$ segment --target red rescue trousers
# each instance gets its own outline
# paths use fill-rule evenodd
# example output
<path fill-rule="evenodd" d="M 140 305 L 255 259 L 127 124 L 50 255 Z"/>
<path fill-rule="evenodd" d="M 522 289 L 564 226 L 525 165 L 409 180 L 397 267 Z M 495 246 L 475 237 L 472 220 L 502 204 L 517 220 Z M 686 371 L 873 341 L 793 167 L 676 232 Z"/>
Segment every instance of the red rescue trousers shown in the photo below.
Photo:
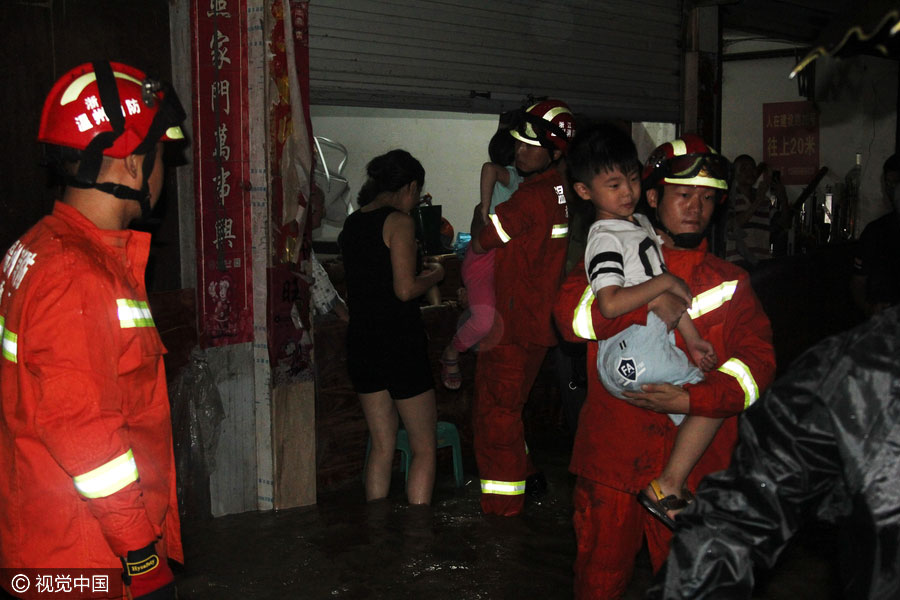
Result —
<path fill-rule="evenodd" d="M 535 472 L 526 448 L 522 418 L 522 410 L 547 352 L 547 347 L 532 344 L 500 344 L 479 353 L 475 376 L 475 395 L 473 411 L 474 429 L 474 447 L 482 488 L 481 504 L 484 513 L 515 517 L 523 511 L 526 477 Z"/>
<path fill-rule="evenodd" d="M 624 594 L 632 576 L 636 557 L 646 536 L 653 572 L 657 571 L 667 559 L 672 533 L 637 502 L 635 495 L 612 488 L 582 477 L 578 477 L 573 497 L 574 509 L 573 521 L 578 545 L 575 566 L 575 600 L 615 600 Z"/>

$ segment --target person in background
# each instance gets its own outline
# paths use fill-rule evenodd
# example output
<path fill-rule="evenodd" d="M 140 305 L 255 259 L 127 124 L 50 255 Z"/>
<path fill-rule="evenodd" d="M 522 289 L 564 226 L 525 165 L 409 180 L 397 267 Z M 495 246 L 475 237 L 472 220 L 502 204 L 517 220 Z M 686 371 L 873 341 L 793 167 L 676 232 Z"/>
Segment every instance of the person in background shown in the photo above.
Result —
<path fill-rule="evenodd" d="M 466 251 L 461 268 L 461 274 L 466 293 L 470 313 L 442 353 L 440 361 L 442 365 L 442 383 L 448 390 L 458 390 L 461 386 L 461 374 L 458 364 L 459 354 L 474 346 L 488 334 L 493 323 L 495 308 L 494 279 L 494 257 L 496 250 L 490 250 L 481 254 L 475 252 L 470 244 Z M 509 199 L 523 180 L 514 164 L 514 153 L 515 141 L 508 129 L 500 128 L 494 135 L 489 144 L 490 161 L 483 164 L 480 179 L 480 211 L 474 218 L 480 219 L 479 226 L 485 226 L 499 204 Z"/>
<path fill-rule="evenodd" d="M 704 475 L 727 467 L 736 437 L 736 416 L 752 405 L 774 376 L 775 364 L 770 323 L 751 287 L 747 272 L 707 252 L 706 236 L 714 212 L 722 201 L 721 191 L 711 192 L 708 180 L 728 177 L 719 155 L 696 136 L 686 136 L 658 146 L 643 166 L 642 182 L 650 219 L 663 241 L 663 257 L 669 271 L 684 280 L 695 295 L 690 306 L 678 296 L 664 293 L 640 309 L 614 319 L 605 319 L 600 313 L 583 267 L 572 271 L 563 283 L 553 313 L 561 333 L 570 341 L 606 339 L 636 323 L 647 323 L 648 312 L 654 312 L 671 331 L 687 310 L 700 334 L 713 345 L 722 364 L 699 383 L 678 386 L 666 383 L 642 385 L 640 392 L 627 392 L 625 401 L 611 395 L 596 377 L 589 378 L 587 399 L 579 417 L 570 469 L 576 476 L 573 519 L 576 536 L 575 598 L 617 599 L 624 593 L 632 574 L 636 555 L 645 538 L 653 567 L 658 568 L 666 558 L 671 531 L 636 501 L 636 495 L 662 470 L 679 433 L 669 414 L 684 414 L 724 418 L 717 434 L 688 477 L 688 487 L 693 489 Z M 597 363 L 597 344 L 587 344 L 588 368 Z M 684 349 L 682 339 L 676 338 L 679 347 Z"/>
<path fill-rule="evenodd" d="M 77 66 L 58 79 L 45 101 L 37 140 L 46 143 L 48 162 L 68 184 L 52 212 L 16 241 L 5 255 L 0 273 L 0 407 L 0 569 L 59 568 L 76 570 L 93 569 L 118 570 L 123 574 L 108 581 L 110 598 L 175 599 L 174 577 L 167 560 L 183 562 L 169 403 L 163 360 L 164 349 L 151 314 L 144 282 L 151 235 L 127 229 L 132 222 L 149 218 L 163 187 L 163 142 L 184 140 L 180 126 L 185 116 L 174 91 L 135 68 L 116 62 L 100 61 Z M 10 591 L 10 581 L 4 578 L 1 585 Z"/>
<path fill-rule="evenodd" d="M 859 327 L 824 340 L 797 359 L 789 369 L 741 419 L 738 443 L 728 470 L 708 475 L 699 486 L 694 503 L 680 514 L 668 558 L 646 598 L 672 600 L 751 599 L 758 567 L 772 568 L 791 539 L 803 527 L 817 520 L 837 524 L 841 598 L 884 600 L 900 599 L 900 549 L 898 545 L 900 482 L 897 475 L 900 458 L 900 367 L 900 307 L 887 308 Z"/>
<path fill-rule="evenodd" d="M 726 236 L 726 260 L 737 263 L 746 268 L 755 267 L 760 261 L 772 258 L 772 242 L 773 220 L 777 213 L 776 207 L 786 208 L 787 202 L 786 192 L 778 173 L 763 162 L 758 166 L 752 157 L 743 153 L 733 160 L 733 180 L 728 199 L 730 204 Z M 771 201 L 770 194 L 774 194 L 776 202 Z"/>
<path fill-rule="evenodd" d="M 857 246 L 850 286 L 854 304 L 868 317 L 900 302 L 900 196 L 897 192 L 897 187 L 900 182 L 900 158 L 895 153 L 884 162 L 881 180 L 883 194 L 891 206 L 891 211 L 868 224 L 862 232 Z"/>
<path fill-rule="evenodd" d="M 417 250 L 414 222 L 409 213 L 418 203 L 424 183 L 424 170 L 419 161 L 404 150 L 393 150 L 371 160 L 367 166 L 367 180 L 358 194 L 359 209 L 347 217 L 338 240 L 344 263 L 350 317 L 347 334 L 347 361 L 351 381 L 359 397 L 371 436 L 371 450 L 365 472 L 366 500 L 377 500 L 388 496 L 398 425 L 398 412 L 408 433 L 412 456 L 407 485 L 408 502 L 415 505 L 430 504 L 434 485 L 436 444 L 436 408 L 427 339 L 420 312 L 419 297 L 444 278 L 443 266 L 434 262 L 425 262 L 422 272 L 416 273 Z"/>
<path fill-rule="evenodd" d="M 481 484 L 481 508 L 487 514 L 514 516 L 522 513 L 527 486 L 535 495 L 546 488 L 546 479 L 534 468 L 525 443 L 522 411 L 548 348 L 556 344 L 551 317 L 552 302 L 563 276 L 567 245 L 568 215 L 562 157 L 574 130 L 574 116 L 564 101 L 545 100 L 529 107 L 521 113 L 521 122 L 510 131 L 515 140 L 515 166 L 526 178 L 509 200 L 499 205 L 487 224 L 481 223 L 481 205 L 475 207 L 471 245 L 475 254 L 497 249 L 495 257 L 495 280 L 496 310 L 491 330 L 477 359 L 473 410 L 474 446 Z"/>

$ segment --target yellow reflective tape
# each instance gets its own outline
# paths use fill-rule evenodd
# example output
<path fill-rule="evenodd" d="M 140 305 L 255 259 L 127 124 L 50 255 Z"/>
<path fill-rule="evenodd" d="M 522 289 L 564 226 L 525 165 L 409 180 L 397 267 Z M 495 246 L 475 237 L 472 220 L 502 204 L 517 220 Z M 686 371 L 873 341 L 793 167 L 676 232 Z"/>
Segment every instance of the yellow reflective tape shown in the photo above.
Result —
<path fill-rule="evenodd" d="M 728 189 L 727 183 L 722 180 L 704 176 L 697 176 L 695 177 L 686 179 L 682 178 L 674 178 L 668 177 L 663 179 L 664 182 L 676 185 L 697 186 L 715 188 L 726 190 Z"/>
<path fill-rule="evenodd" d="M 745 397 L 744 406 L 744 410 L 750 407 L 759 397 L 759 388 L 748 366 L 737 358 L 731 358 L 718 368 L 718 370 L 735 378 L 744 392 Z"/>
<path fill-rule="evenodd" d="M 552 108 L 543 115 L 541 119 L 551 122 L 556 117 L 561 114 L 571 114 L 571 112 L 568 108 L 561 106 L 556 107 Z"/>
<path fill-rule="evenodd" d="M 5 328 L 5 318 L 0 315 L 0 344 L 0 348 L 2 348 L 2 356 L 11 362 L 17 363 L 17 344 L 18 338 L 17 334 Z"/>
<path fill-rule="evenodd" d="M 682 156 L 687 154 L 687 149 L 684 140 L 679 138 L 670 142 L 673 148 L 673 156 Z"/>
<path fill-rule="evenodd" d="M 75 486 L 79 493 L 86 498 L 99 498 L 108 496 L 122 489 L 139 478 L 135 460 L 131 448 L 126 453 L 89 472 L 73 478 Z"/>
<path fill-rule="evenodd" d="M 575 335 L 584 339 L 596 340 L 597 338 L 593 327 L 591 309 L 592 304 L 595 298 L 591 287 L 587 286 L 575 310 L 572 323 L 572 328 Z"/>
<path fill-rule="evenodd" d="M 511 240 L 511 236 L 507 234 L 501 225 L 499 219 L 496 214 L 491 214 L 490 218 L 494 225 L 496 231 L 499 237 L 504 244 Z"/>
<path fill-rule="evenodd" d="M 558 238 L 565 238 L 568 234 L 568 224 L 555 224 L 552 228 L 551 238 L 555 239 Z"/>
<path fill-rule="evenodd" d="M 486 494 L 509 495 L 523 495 L 525 491 L 525 481 L 515 481 L 511 482 L 503 481 L 489 480 L 481 479 L 481 491 Z"/>
<path fill-rule="evenodd" d="M 150 327 L 154 327 L 155 324 L 146 301 L 141 301 L 126 299 L 117 299 L 117 305 L 118 309 L 117 313 L 121 328 Z"/>
<path fill-rule="evenodd" d="M 166 137 L 171 140 L 177 140 L 184 139 L 184 135 L 180 126 L 174 126 L 167 129 L 165 133 Z"/>
<path fill-rule="evenodd" d="M 96 80 L 96 75 L 93 71 L 84 74 L 72 81 L 66 89 L 60 99 L 60 105 L 63 106 L 75 100 L 77 100 L 83 90 L 94 81 Z M 131 76 L 121 72 L 115 71 L 113 76 L 133 82 L 139 86 L 143 85 L 141 81 Z"/>
<path fill-rule="evenodd" d="M 731 300 L 738 284 L 737 280 L 724 282 L 696 296 L 693 300 L 691 308 L 687 312 L 691 318 L 695 319 L 720 307 L 726 302 Z"/>

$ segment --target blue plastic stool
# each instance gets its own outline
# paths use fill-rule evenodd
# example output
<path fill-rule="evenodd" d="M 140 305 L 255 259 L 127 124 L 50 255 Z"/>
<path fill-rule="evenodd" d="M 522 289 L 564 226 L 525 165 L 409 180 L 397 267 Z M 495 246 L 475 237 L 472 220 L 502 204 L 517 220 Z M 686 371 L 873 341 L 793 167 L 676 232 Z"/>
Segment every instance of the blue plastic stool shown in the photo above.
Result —
<path fill-rule="evenodd" d="M 463 475 L 460 442 L 458 431 L 455 425 L 449 422 L 439 421 L 437 425 L 436 438 L 436 449 L 452 446 L 454 472 L 456 487 L 463 487 Z M 408 481 L 409 465 L 411 454 L 407 430 L 400 428 L 397 433 L 396 450 L 401 453 L 400 466 Z M 371 448 L 371 436 L 369 436 L 366 454 L 366 464 Z"/>

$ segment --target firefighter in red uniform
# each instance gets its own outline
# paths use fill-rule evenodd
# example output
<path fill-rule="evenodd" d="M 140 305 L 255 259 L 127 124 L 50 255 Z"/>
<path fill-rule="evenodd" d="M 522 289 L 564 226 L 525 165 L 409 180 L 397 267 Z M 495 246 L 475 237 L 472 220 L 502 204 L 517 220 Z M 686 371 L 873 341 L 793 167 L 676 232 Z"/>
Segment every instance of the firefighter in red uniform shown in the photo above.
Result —
<path fill-rule="evenodd" d="M 8 249 L 0 273 L 0 409 L 0 567 L 7 569 L 112 569 L 117 572 L 108 582 L 109 598 L 174 599 L 174 580 L 166 559 L 183 561 L 176 493 L 170 412 L 162 356 L 165 352 L 148 307 L 144 276 L 151 236 L 126 228 L 132 221 L 147 216 L 160 195 L 163 180 L 162 141 L 184 139 L 180 125 L 185 116 L 173 91 L 131 66 L 103 61 L 76 66 L 55 84 L 44 104 L 38 139 L 48 144 L 47 155 L 68 183 L 62 198 L 48 215 Z M 12 581 L 5 576 L 0 584 L 12 592 Z"/>
<path fill-rule="evenodd" d="M 484 513 L 513 516 L 522 512 L 527 476 L 536 474 L 527 456 L 521 412 L 548 348 L 556 345 L 551 316 L 552 304 L 563 276 L 568 234 L 568 212 L 560 160 L 574 132 L 574 117 L 567 105 L 559 100 L 548 100 L 533 105 L 524 111 L 521 124 L 510 132 L 516 139 L 515 166 L 526 178 L 508 201 L 499 205 L 489 224 L 484 225 L 478 215 L 473 219 L 473 249 L 477 254 L 496 247 L 495 270 L 496 315 L 491 333 L 482 342 L 475 373 L 474 428 L 474 446 L 481 482 L 481 503 Z"/>
<path fill-rule="evenodd" d="M 700 383 L 677 386 L 665 383 L 646 385 L 627 402 L 611 396 L 596 377 L 589 378 L 588 397 L 580 415 L 570 470 L 578 476 L 574 496 L 574 523 L 578 547 L 575 568 L 576 598 L 614 599 L 623 595 L 633 570 L 635 557 L 646 535 L 654 571 L 665 561 L 672 532 L 636 501 L 636 495 L 661 471 L 671 452 L 677 430 L 667 413 L 725 417 L 721 428 L 687 480 L 693 489 L 704 475 L 727 467 L 736 438 L 736 416 L 755 402 L 773 378 L 775 365 L 770 323 L 752 289 L 747 272 L 707 252 L 706 231 L 716 207 L 722 203 L 722 192 L 711 186 L 727 179 L 727 163 L 698 137 L 689 135 L 657 147 L 646 163 L 642 177 L 651 219 L 665 242 L 663 249 L 667 269 L 687 283 L 694 295 L 692 307 L 669 293 L 657 298 L 645 308 L 609 321 L 601 317 L 582 267 L 573 270 L 562 286 L 553 314 L 566 340 L 605 339 L 633 324 L 644 323 L 650 309 L 673 329 L 686 308 L 702 337 L 713 344 L 721 364 Z M 588 343 L 588 372 L 596 372 L 597 343 Z M 682 338 L 676 335 L 678 346 L 685 349 Z"/>

